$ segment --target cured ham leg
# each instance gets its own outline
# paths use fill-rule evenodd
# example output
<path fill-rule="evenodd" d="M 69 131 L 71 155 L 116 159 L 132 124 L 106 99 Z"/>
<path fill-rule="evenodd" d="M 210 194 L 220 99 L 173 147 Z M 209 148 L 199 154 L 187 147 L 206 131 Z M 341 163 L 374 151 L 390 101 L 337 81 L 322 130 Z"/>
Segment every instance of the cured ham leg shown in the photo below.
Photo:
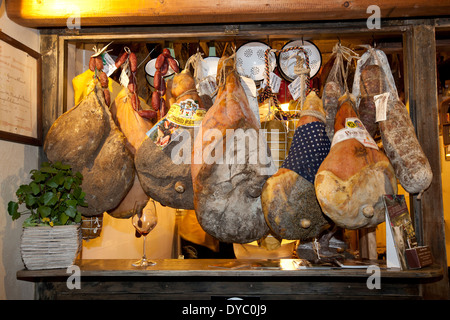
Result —
<path fill-rule="evenodd" d="M 73 170 L 81 172 L 83 176 L 82 190 L 86 193 L 87 208 L 79 208 L 82 215 L 87 217 L 99 215 L 118 206 L 132 186 L 135 176 L 133 157 L 126 145 L 127 141 L 122 132 L 118 129 L 106 104 L 103 91 L 98 82 L 95 78 L 90 84 L 89 93 L 78 105 L 61 115 L 53 124 L 47 134 L 44 144 L 44 151 L 51 162 L 58 161 L 71 165 Z"/>
<path fill-rule="evenodd" d="M 194 79 L 190 73 L 185 70 L 180 73 L 176 74 L 170 87 L 170 95 L 166 100 L 172 103 L 169 113 L 156 124 L 153 129 L 157 129 L 157 139 L 151 134 L 143 140 L 135 155 L 135 164 L 141 186 L 146 194 L 163 205 L 174 208 L 190 210 L 194 209 L 192 183 L 190 171 L 191 167 L 190 161 L 192 150 L 194 132 L 197 128 L 201 119 L 197 119 L 194 125 L 182 126 L 171 118 L 184 102 L 190 102 L 194 105 L 198 106 L 198 110 L 205 110 L 210 106 L 205 106 L 196 91 Z M 175 130 L 180 133 L 177 138 L 172 139 Z M 179 118 L 183 115 L 178 114 Z"/>
<path fill-rule="evenodd" d="M 324 213 L 335 222 L 338 226 L 349 229 L 353 229 L 373 227 L 384 221 L 385 211 L 382 194 L 397 194 L 397 183 L 394 170 L 385 154 L 377 148 L 375 143 L 368 138 L 365 146 L 361 141 L 370 136 L 362 124 L 353 108 L 354 102 L 345 94 L 340 100 L 340 106 L 336 115 L 335 132 L 332 145 L 329 153 L 319 168 L 315 181 L 315 188 L 318 201 Z M 358 126 L 366 132 L 361 136 L 361 131 L 357 134 L 352 130 L 354 126 Z M 353 136 L 360 136 L 361 140 L 354 138 L 343 139 L 339 142 L 339 137 L 348 135 Z"/>
<path fill-rule="evenodd" d="M 134 156 L 136 150 L 147 136 L 146 135 L 147 131 L 151 129 L 153 125 L 151 121 L 140 116 L 138 112 L 132 107 L 132 94 L 127 87 L 122 89 L 117 96 L 111 106 L 111 112 L 116 124 L 125 136 L 127 141 L 127 147 Z M 132 210 L 135 202 L 139 201 L 148 200 L 148 197 L 143 190 L 137 175 L 135 175 L 134 182 L 129 192 L 115 209 L 108 211 L 108 214 L 115 218 L 128 218 L 132 216 Z M 143 109 L 148 109 L 144 101 L 140 101 L 140 104 Z"/>
<path fill-rule="evenodd" d="M 209 234 L 223 242 L 232 243 L 247 243 L 260 239 L 269 232 L 262 210 L 260 196 L 262 187 L 267 178 L 275 172 L 275 167 L 271 158 L 267 156 L 267 143 L 259 137 L 259 123 L 249 106 L 247 98 L 236 73 L 232 71 L 226 78 L 225 85 L 220 90 L 213 105 L 206 114 L 194 143 L 191 171 L 194 193 L 194 205 L 198 220 L 203 229 Z M 240 134 L 247 135 L 253 143 L 235 144 L 230 142 Z M 250 160 L 262 150 L 266 158 L 258 157 L 257 161 Z M 245 157 L 239 157 L 237 151 L 245 145 Z M 244 160 L 233 162 L 230 158 L 236 160 Z"/>
<path fill-rule="evenodd" d="M 314 183 L 314 178 L 318 168 L 330 150 L 330 142 L 325 131 L 325 114 L 321 99 L 312 91 L 307 97 L 304 104 L 302 114 L 298 122 L 293 141 L 290 148 L 289 153 L 282 166 L 273 176 L 268 179 L 264 185 L 261 197 L 263 211 L 267 222 L 273 233 L 282 239 L 299 240 L 307 240 L 317 237 L 328 225 L 328 221 L 323 214 L 315 196 Z"/>

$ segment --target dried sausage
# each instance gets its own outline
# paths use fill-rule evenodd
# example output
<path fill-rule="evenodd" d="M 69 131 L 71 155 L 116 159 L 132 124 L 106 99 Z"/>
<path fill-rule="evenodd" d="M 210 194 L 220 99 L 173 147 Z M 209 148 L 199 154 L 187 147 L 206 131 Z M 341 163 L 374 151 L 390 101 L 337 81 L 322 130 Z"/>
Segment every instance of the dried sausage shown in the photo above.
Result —
<path fill-rule="evenodd" d="M 124 62 L 125 64 L 125 62 L 128 57 L 128 53 L 126 52 L 124 52 L 116 59 L 115 64 L 116 68 L 119 68 Z"/>
<path fill-rule="evenodd" d="M 130 67 L 131 72 L 136 72 L 137 68 L 137 60 L 136 56 L 132 51 L 129 55 L 129 59 Z"/>
<path fill-rule="evenodd" d="M 91 57 L 89 61 L 89 69 L 94 72 L 95 70 L 95 61 L 94 57 Z"/>
<path fill-rule="evenodd" d="M 154 76 L 153 84 L 155 89 L 158 90 L 160 90 L 162 81 L 162 76 L 161 71 L 157 70 L 156 69 Z"/>
<path fill-rule="evenodd" d="M 95 56 L 95 65 L 96 69 L 100 71 L 101 70 L 103 70 L 103 61 L 101 56 L 97 56 L 96 58 Z"/>
<path fill-rule="evenodd" d="M 103 71 L 99 73 L 98 77 L 102 88 L 108 88 L 108 77 L 105 72 L 104 73 Z"/>
<path fill-rule="evenodd" d="M 157 112 L 156 111 L 147 109 L 148 110 L 140 110 L 136 112 L 142 117 L 148 119 L 152 119 L 156 117 L 157 116 Z"/>
<path fill-rule="evenodd" d="M 415 134 L 415 130 L 406 107 L 400 100 L 394 101 L 390 100 L 387 107 L 386 121 L 379 122 L 380 130 L 384 149 L 394 168 L 396 176 L 404 189 L 410 193 L 419 193 L 428 188 L 431 183 L 433 176 L 429 162 L 420 145 Z"/>
<path fill-rule="evenodd" d="M 169 49 L 165 48 L 164 50 L 163 48 L 162 55 L 164 55 L 167 59 L 167 57 L 171 57 L 171 54 Z"/>
<path fill-rule="evenodd" d="M 152 103 L 151 103 L 154 110 L 160 110 L 161 104 L 160 106 L 161 101 L 161 97 L 159 92 L 155 91 L 152 95 Z"/>
<path fill-rule="evenodd" d="M 160 69 L 161 69 L 163 65 L 166 60 L 166 57 L 162 54 L 161 54 L 156 58 L 155 65 L 155 69 L 159 70 Z"/>
<path fill-rule="evenodd" d="M 167 57 L 167 62 L 168 60 L 169 65 L 172 69 L 173 70 L 177 73 L 179 72 L 179 68 L 178 64 L 175 59 L 170 56 L 171 57 Z"/>

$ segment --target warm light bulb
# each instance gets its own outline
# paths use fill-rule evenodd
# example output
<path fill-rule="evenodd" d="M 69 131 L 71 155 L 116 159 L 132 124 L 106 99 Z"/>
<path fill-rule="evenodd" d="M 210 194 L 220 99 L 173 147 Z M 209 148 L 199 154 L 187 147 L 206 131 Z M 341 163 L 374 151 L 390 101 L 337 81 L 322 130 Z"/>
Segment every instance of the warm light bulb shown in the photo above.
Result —
<path fill-rule="evenodd" d="M 284 103 L 280 105 L 281 110 L 287 112 L 289 111 L 289 103 Z"/>

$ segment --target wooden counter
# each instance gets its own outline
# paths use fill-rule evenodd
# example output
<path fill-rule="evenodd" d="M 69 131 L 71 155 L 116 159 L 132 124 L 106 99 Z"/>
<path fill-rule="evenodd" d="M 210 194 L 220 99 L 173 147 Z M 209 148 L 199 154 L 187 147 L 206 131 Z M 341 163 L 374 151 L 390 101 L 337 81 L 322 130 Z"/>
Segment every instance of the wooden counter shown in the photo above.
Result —
<path fill-rule="evenodd" d="M 21 270 L 17 272 L 17 279 L 36 282 L 36 299 L 108 299 L 162 299 L 205 300 L 235 297 L 266 300 L 285 299 L 346 299 L 350 298 L 363 299 L 421 299 L 421 284 L 437 281 L 442 277 L 444 271 L 440 267 L 432 266 L 417 270 L 408 270 L 404 271 L 380 268 L 380 289 L 369 289 L 367 285 L 368 279 L 373 273 L 363 269 L 349 269 L 321 267 L 301 269 L 297 269 L 293 259 L 271 260 L 231 260 L 226 259 L 214 260 L 207 259 L 189 260 L 166 259 L 156 260 L 157 264 L 145 269 L 136 268 L 131 265 L 132 260 L 79 260 L 76 264 L 80 269 L 80 289 L 69 289 L 67 283 L 72 274 L 65 269 L 41 270 Z"/>

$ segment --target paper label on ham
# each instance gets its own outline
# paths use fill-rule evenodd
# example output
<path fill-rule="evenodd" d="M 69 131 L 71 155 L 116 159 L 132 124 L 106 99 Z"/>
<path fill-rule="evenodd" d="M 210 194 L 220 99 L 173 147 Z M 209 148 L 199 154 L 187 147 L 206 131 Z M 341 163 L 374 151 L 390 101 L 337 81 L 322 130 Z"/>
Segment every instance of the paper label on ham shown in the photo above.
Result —
<path fill-rule="evenodd" d="M 332 143 L 331 147 L 336 144 L 343 141 L 350 139 L 355 139 L 365 146 L 371 148 L 378 150 L 379 149 L 376 143 L 366 129 L 360 119 L 356 118 L 346 118 L 345 128 L 339 130 L 334 134 Z"/>
<path fill-rule="evenodd" d="M 186 99 L 186 100 L 173 104 L 170 109 L 166 117 L 167 120 L 177 125 L 185 127 L 198 127 L 206 114 L 206 110 L 199 107 L 198 103 L 191 99 Z"/>
<path fill-rule="evenodd" d="M 209 77 L 203 78 L 197 85 L 197 89 L 200 96 L 202 95 L 206 95 L 211 97 L 215 96 L 214 95 L 215 90 L 216 92 L 217 86 L 214 79 L 210 75 Z"/>
<path fill-rule="evenodd" d="M 162 119 L 145 134 L 159 147 L 163 150 L 165 148 L 173 141 L 186 129 L 183 128 L 195 128 L 200 126 L 202 120 L 207 111 L 199 107 L 198 103 L 191 99 L 188 99 L 172 105 L 166 117 Z"/>

